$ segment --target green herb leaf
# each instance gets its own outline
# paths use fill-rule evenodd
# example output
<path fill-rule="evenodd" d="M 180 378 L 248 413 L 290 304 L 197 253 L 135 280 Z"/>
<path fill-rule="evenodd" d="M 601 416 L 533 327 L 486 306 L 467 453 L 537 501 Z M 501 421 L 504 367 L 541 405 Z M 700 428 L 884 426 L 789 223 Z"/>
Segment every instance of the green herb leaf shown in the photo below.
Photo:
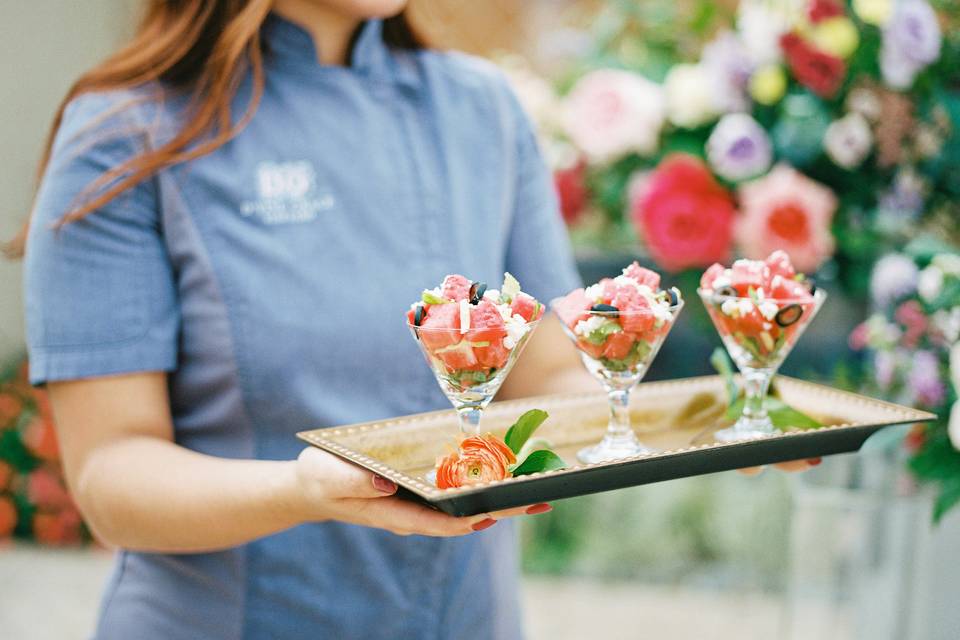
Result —
<path fill-rule="evenodd" d="M 507 431 L 504 440 L 507 445 L 515 454 L 520 452 L 521 448 L 537 429 L 548 418 L 548 413 L 539 409 L 532 409 L 521 415 L 518 419 Z"/>
<path fill-rule="evenodd" d="M 955 476 L 941 484 L 939 492 L 934 504 L 933 518 L 934 523 L 938 523 L 943 516 L 953 507 L 960 503 L 960 476 Z"/>
<path fill-rule="evenodd" d="M 540 472 L 562 469 L 566 467 L 566 463 L 557 454 L 548 450 L 542 449 L 533 452 L 519 465 L 512 472 L 514 477 L 524 475 Z"/>
<path fill-rule="evenodd" d="M 764 405 L 775 428 L 782 430 L 795 429 L 810 429 L 822 427 L 822 423 L 788 405 L 776 396 L 769 395 L 764 401 Z M 745 398 L 741 397 L 727 408 L 726 419 L 735 420 L 742 414 L 745 402 Z"/>
<path fill-rule="evenodd" d="M 710 356 L 710 362 L 717 372 L 723 377 L 728 398 L 728 404 L 732 405 L 736 402 L 739 395 L 739 391 L 734 380 L 734 375 L 732 363 L 726 351 L 721 347 L 717 347 Z"/>
<path fill-rule="evenodd" d="M 451 303 L 452 301 L 437 295 L 429 290 L 423 290 L 421 297 L 422 302 L 432 305 L 437 305 L 442 304 Z"/>

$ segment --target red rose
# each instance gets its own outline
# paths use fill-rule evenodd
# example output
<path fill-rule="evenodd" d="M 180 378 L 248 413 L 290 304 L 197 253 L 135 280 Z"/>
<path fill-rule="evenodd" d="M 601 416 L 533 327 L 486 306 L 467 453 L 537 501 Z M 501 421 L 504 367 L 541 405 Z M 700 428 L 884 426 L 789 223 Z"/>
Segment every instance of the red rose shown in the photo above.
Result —
<path fill-rule="evenodd" d="M 573 225 L 584 211 L 588 195 L 588 190 L 585 182 L 586 164 L 581 160 L 569 168 L 559 169 L 554 172 L 554 180 L 563 219 L 569 225 Z"/>
<path fill-rule="evenodd" d="M 59 509 L 71 506 L 73 503 L 58 469 L 51 467 L 41 466 L 30 473 L 27 479 L 27 496 L 31 503 L 41 508 Z"/>
<path fill-rule="evenodd" d="M 728 259 L 731 245 L 734 208 L 731 196 L 714 178 L 704 163 L 696 157 L 684 154 L 675 154 L 666 158 L 652 174 L 641 196 L 636 199 L 632 213 L 633 221 L 642 234 L 651 255 L 658 264 L 671 271 L 676 271 L 691 267 L 700 267 Z"/>
<path fill-rule="evenodd" d="M 792 73 L 799 82 L 821 97 L 831 99 L 842 86 L 846 72 L 846 66 L 842 59 L 814 48 L 796 33 L 788 33 L 781 37 L 780 44 Z"/>
<path fill-rule="evenodd" d="M 41 543 L 52 545 L 78 544 L 82 539 L 81 529 L 82 521 L 80 514 L 74 508 L 68 508 L 57 512 L 50 512 L 38 511 L 33 518 L 33 533 L 36 540 Z"/>
<path fill-rule="evenodd" d="M 504 479 L 510 476 L 509 466 L 516 462 L 516 457 L 503 441 L 491 434 L 476 436 L 466 438 L 461 442 L 458 451 L 437 460 L 436 483 L 437 487 L 443 489 L 474 485 Z"/>
<path fill-rule="evenodd" d="M 844 10 L 842 5 L 835 0 L 811 0 L 807 8 L 807 13 L 809 20 L 813 23 L 817 23 L 830 18 L 844 15 Z"/>

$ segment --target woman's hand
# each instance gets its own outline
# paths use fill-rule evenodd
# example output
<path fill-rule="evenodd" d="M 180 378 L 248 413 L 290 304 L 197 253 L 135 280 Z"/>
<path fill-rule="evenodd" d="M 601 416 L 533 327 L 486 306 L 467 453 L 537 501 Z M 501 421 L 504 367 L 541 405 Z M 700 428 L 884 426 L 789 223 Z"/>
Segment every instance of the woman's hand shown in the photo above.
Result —
<path fill-rule="evenodd" d="M 335 520 L 382 529 L 401 535 L 415 534 L 442 537 L 460 536 L 488 528 L 501 519 L 517 515 L 543 513 L 550 510 L 549 505 L 543 504 L 466 517 L 455 517 L 396 497 L 397 484 L 314 447 L 308 447 L 301 452 L 296 462 L 296 482 L 301 498 L 299 510 L 304 520 L 312 521 Z"/>
<path fill-rule="evenodd" d="M 790 472 L 796 472 L 805 471 L 822 463 L 822 457 L 815 458 L 797 460 L 774 464 L 773 466 L 781 471 Z M 744 475 L 756 475 L 762 472 L 764 468 L 763 466 L 754 466 L 737 470 Z"/>

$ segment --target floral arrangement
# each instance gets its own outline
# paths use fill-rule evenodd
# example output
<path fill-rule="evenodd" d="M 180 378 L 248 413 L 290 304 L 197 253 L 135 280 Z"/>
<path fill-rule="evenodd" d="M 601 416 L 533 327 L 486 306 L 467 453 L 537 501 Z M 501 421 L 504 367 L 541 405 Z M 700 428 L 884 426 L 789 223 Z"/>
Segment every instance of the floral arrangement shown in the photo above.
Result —
<path fill-rule="evenodd" d="M 459 444 L 456 451 L 438 458 L 436 465 L 436 486 L 441 489 L 464 487 L 540 472 L 565 468 L 566 464 L 558 455 L 549 449 L 549 442 L 540 438 L 532 438 L 533 434 L 549 416 L 545 411 L 534 409 L 526 412 L 508 429 L 503 439 L 493 434 L 466 437 Z"/>
<path fill-rule="evenodd" d="M 934 507 L 934 516 L 936 520 L 960 503 L 960 358 L 960 253 L 940 253 L 930 257 L 921 255 L 914 257 L 895 252 L 878 261 L 871 283 L 872 296 L 879 309 L 852 333 L 850 338 L 851 346 L 859 350 L 869 349 L 870 373 L 865 385 L 874 393 L 936 413 L 938 418 L 935 422 L 915 426 L 904 441 L 911 453 L 910 468 L 918 479 L 938 484 L 939 490 Z"/>
<path fill-rule="evenodd" d="M 647 3 L 614 3 L 598 20 L 594 51 L 556 88 L 527 71 L 512 70 L 519 95 L 541 130 L 544 148 L 556 168 L 555 179 L 563 211 L 577 242 L 612 247 L 630 232 L 654 263 L 675 272 L 728 261 L 733 253 L 756 259 L 783 248 L 800 271 L 813 272 L 830 261 L 851 293 L 865 295 L 871 267 L 878 257 L 924 230 L 957 245 L 960 190 L 960 28 L 923 0 L 743 0 L 729 18 L 709 2 L 697 2 L 689 27 L 710 34 L 696 61 L 685 61 L 697 55 L 651 36 L 656 23 L 637 34 L 635 25 L 655 20 Z M 680 40 L 689 32 L 674 14 L 661 30 Z"/>
<path fill-rule="evenodd" d="M 28 385 L 25 364 L 17 364 L 0 377 L 0 540 L 14 536 L 52 545 L 78 544 L 91 538 L 65 485 L 49 403 L 44 392 Z"/>

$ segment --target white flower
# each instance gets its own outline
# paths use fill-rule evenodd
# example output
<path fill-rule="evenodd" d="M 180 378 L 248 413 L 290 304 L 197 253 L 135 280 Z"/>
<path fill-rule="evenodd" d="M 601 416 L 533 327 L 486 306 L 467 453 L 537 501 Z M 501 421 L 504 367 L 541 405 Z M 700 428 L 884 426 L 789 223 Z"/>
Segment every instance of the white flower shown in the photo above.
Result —
<path fill-rule="evenodd" d="M 912 294 L 917 288 L 918 268 L 912 259 L 903 254 L 893 253 L 884 256 L 878 260 L 874 267 L 870 283 L 871 296 L 875 304 L 882 308 L 895 302 L 900 298 Z"/>
<path fill-rule="evenodd" d="M 671 68 L 664 81 L 664 89 L 666 96 L 668 119 L 676 126 L 687 128 L 695 128 L 711 121 L 719 114 L 713 90 L 713 81 L 705 66 L 690 64 L 678 64 Z"/>
<path fill-rule="evenodd" d="M 944 337 L 946 342 L 951 344 L 960 339 L 960 306 L 955 306 L 948 311 L 944 309 L 938 310 L 931 315 L 931 325 Z"/>
<path fill-rule="evenodd" d="M 564 101 L 562 117 L 564 129 L 570 140 L 595 162 L 611 161 L 633 151 L 647 156 L 657 150 L 665 112 L 663 93 L 660 86 L 638 74 L 620 70 L 600 69 L 591 72 L 579 79 Z"/>
<path fill-rule="evenodd" d="M 949 416 L 948 431 L 949 438 L 955 449 L 960 450 L 960 401 L 956 401 L 953 405 Z"/>
<path fill-rule="evenodd" d="M 937 254 L 932 260 L 932 263 L 941 269 L 946 274 L 956 276 L 960 276 L 960 255 L 947 253 Z"/>
<path fill-rule="evenodd" d="M 852 112 L 830 124 L 824 135 L 824 146 L 827 154 L 836 165 L 848 169 L 853 169 L 860 165 L 866 157 L 873 145 L 873 137 L 869 124 L 864 116 L 857 112 Z"/>
<path fill-rule="evenodd" d="M 939 294 L 942 288 L 944 277 L 943 271 L 935 265 L 931 264 L 921 271 L 918 279 L 917 288 L 920 297 L 929 302 L 933 301 Z"/>
<path fill-rule="evenodd" d="M 806 4 L 794 0 L 744 0 L 739 3 L 737 18 L 737 30 L 755 65 L 762 65 L 778 62 L 781 58 L 780 37 L 792 29 L 802 14 L 802 6 Z"/>
<path fill-rule="evenodd" d="M 520 63 L 508 60 L 504 66 L 504 70 L 512 88 L 518 100 L 525 111 L 541 132 L 557 131 L 560 118 L 560 100 L 550 83 Z"/>

